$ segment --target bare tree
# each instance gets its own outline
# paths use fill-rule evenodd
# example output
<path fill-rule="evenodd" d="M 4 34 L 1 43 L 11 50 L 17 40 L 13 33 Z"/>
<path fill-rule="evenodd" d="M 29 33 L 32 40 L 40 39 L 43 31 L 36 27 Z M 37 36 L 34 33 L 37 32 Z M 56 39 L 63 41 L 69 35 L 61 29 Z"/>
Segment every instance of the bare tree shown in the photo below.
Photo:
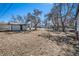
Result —
<path fill-rule="evenodd" d="M 34 22 L 35 26 L 35 30 L 37 30 L 37 26 L 39 22 L 40 24 L 40 17 L 38 16 L 40 16 L 42 12 L 38 9 L 34 9 L 33 11 L 34 13 L 33 14 L 35 19 Z"/>
<path fill-rule="evenodd" d="M 18 15 L 15 17 L 16 16 L 12 16 L 13 22 L 19 24 L 20 24 L 20 30 L 24 30 L 23 29 L 22 25 L 24 20 L 22 17 L 23 16 Z"/>
<path fill-rule="evenodd" d="M 14 22 L 15 24 L 16 20 L 16 18 L 13 14 L 11 17 L 11 19 L 14 19 L 10 22 Z"/>
<path fill-rule="evenodd" d="M 73 3 L 71 7 L 70 5 L 72 4 L 66 4 L 62 7 L 66 7 L 65 6 L 67 7 L 67 12 L 65 13 L 63 18 L 65 19 L 61 19 L 62 25 L 62 29 L 64 33 L 65 31 L 65 21 L 68 20 L 66 19 L 70 17 L 72 9 L 73 9 L 74 5 Z M 64 8 L 63 13 L 65 10 Z M 63 4 L 62 3 L 62 5 L 63 5 Z"/>
<path fill-rule="evenodd" d="M 30 32 L 31 30 L 31 29 L 33 21 L 33 15 L 30 13 L 28 13 L 26 17 L 26 23 L 29 23 L 30 21 L 29 27 Z"/>
<path fill-rule="evenodd" d="M 51 27 L 55 27 L 56 24 L 55 24 L 53 20 L 53 16 L 52 13 L 49 13 L 45 15 L 46 19 L 45 20 L 45 25 L 46 27 L 50 27 L 49 23 L 48 22 L 48 21 L 53 23 L 53 26 Z"/>
<path fill-rule="evenodd" d="M 77 29 L 77 22 L 79 15 L 79 5 L 78 3 L 75 15 L 75 21 L 76 19 L 75 26 L 75 27 L 76 39 L 79 40 Z"/>
<path fill-rule="evenodd" d="M 63 3 L 65 4 L 58 3 L 60 4 L 53 4 L 53 6 L 51 10 L 47 15 L 48 20 L 52 20 L 53 26 L 54 24 L 54 30 L 59 31 L 59 30 L 61 27 L 62 25 L 62 31 L 65 32 L 66 24 L 65 25 L 66 21 L 74 19 L 74 14 L 73 10 L 75 9 L 74 6 L 74 4 L 73 3 L 67 4 L 69 3 Z"/>
<path fill-rule="evenodd" d="M 56 4 L 54 4 L 53 8 L 51 10 L 46 16 L 49 21 L 52 21 L 53 26 L 53 30 L 56 31 L 60 30 L 59 29 L 59 17 L 58 19 L 59 15 L 59 6 Z"/>

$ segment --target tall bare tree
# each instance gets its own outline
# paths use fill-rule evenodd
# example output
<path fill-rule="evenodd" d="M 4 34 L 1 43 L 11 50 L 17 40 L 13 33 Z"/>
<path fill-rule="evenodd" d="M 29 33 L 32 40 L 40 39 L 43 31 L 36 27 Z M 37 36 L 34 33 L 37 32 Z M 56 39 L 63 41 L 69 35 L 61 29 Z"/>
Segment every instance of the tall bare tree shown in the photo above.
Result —
<path fill-rule="evenodd" d="M 35 18 L 34 22 L 35 26 L 35 30 L 37 30 L 37 26 L 39 22 L 40 24 L 40 16 L 42 12 L 38 9 L 34 9 L 33 12 L 33 14 Z"/>
<path fill-rule="evenodd" d="M 75 27 L 76 39 L 79 40 L 78 34 L 79 34 L 77 31 L 77 21 L 79 17 L 79 5 L 78 3 L 75 15 L 75 21 L 76 19 L 75 26 Z"/>

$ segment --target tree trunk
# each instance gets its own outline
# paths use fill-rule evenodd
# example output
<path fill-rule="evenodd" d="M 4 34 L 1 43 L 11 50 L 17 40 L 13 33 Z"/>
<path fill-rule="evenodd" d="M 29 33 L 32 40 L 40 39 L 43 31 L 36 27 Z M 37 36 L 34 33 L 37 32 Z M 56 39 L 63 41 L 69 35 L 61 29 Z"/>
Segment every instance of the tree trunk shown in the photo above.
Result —
<path fill-rule="evenodd" d="M 75 23 L 75 27 L 76 39 L 79 40 L 78 35 L 77 26 L 77 22 L 79 15 L 79 4 L 78 4 L 75 17 L 76 22 Z"/>
<path fill-rule="evenodd" d="M 61 15 L 62 9 L 61 11 L 62 7 L 62 4 L 60 4 L 60 17 L 61 21 L 62 31 L 65 32 L 64 21 L 63 23 L 62 17 L 62 13 Z"/>
<path fill-rule="evenodd" d="M 37 30 L 37 24 L 35 24 L 35 30 Z"/>
<path fill-rule="evenodd" d="M 64 22 L 62 22 L 62 31 L 65 32 L 65 29 Z"/>
<path fill-rule="evenodd" d="M 59 17 L 58 19 L 58 13 L 57 15 L 57 31 L 59 31 L 59 19 L 58 21 Z"/>

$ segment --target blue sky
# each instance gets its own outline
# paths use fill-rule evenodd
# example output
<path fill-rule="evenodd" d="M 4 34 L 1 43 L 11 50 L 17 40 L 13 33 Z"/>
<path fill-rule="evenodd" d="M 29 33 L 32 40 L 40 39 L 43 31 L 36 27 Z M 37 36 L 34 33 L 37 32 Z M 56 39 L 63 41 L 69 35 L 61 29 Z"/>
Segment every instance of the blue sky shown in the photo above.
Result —
<path fill-rule="evenodd" d="M 7 22 L 11 20 L 12 20 L 11 17 L 11 15 L 23 15 L 21 16 L 26 15 L 27 15 L 28 12 L 31 12 L 32 13 L 34 9 L 38 9 L 42 11 L 41 19 L 44 20 L 44 15 L 49 12 L 52 7 L 53 4 L 48 3 L 50 4 L 45 3 L 41 4 L 43 3 L 25 3 L 27 4 L 21 3 L 12 3 L 14 4 L 8 3 L 3 3 L 1 4 L 0 2 L 0 22 Z"/>

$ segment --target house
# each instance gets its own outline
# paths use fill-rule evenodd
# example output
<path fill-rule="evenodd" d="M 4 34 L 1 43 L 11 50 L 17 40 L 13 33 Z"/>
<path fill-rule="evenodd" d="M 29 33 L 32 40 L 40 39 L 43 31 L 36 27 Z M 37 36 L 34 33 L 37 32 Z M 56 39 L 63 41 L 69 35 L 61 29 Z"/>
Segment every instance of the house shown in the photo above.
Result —
<path fill-rule="evenodd" d="M 27 27 L 26 24 L 22 24 L 14 23 L 0 23 L 0 31 L 17 31 L 26 30 Z"/>

